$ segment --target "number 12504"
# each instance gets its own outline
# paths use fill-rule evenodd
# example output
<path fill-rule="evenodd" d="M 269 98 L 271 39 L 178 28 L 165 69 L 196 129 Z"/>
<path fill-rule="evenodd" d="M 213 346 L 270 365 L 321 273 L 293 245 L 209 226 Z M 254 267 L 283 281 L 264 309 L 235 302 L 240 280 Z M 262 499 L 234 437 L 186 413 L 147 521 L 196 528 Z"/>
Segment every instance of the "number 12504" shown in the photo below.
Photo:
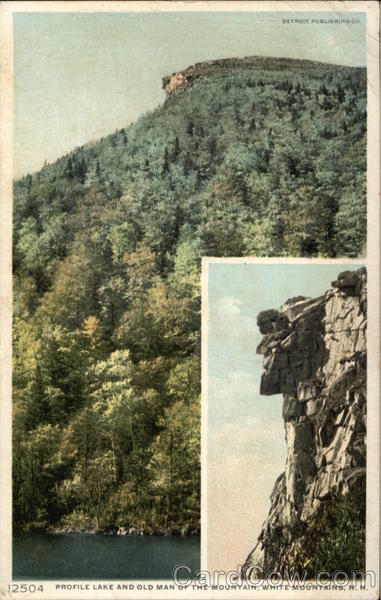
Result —
<path fill-rule="evenodd" d="M 9 584 L 8 587 L 8 592 L 13 593 L 26 593 L 43 592 L 44 590 L 43 585 L 41 584 L 37 586 L 38 585 L 32 584 Z"/>

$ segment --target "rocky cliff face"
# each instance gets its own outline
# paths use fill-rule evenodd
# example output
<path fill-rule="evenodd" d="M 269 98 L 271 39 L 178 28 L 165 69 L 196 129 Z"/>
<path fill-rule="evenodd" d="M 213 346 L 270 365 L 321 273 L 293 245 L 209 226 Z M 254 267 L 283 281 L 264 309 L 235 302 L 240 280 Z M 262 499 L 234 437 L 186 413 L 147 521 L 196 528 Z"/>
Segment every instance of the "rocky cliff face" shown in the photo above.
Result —
<path fill-rule="evenodd" d="M 344 70 L 348 72 L 358 71 L 361 69 L 354 67 L 345 67 L 313 61 L 282 58 L 251 56 L 252 57 L 222 59 L 197 63 L 181 71 L 176 72 L 171 75 L 164 77 L 162 81 L 162 86 L 168 95 L 174 95 L 193 84 L 198 78 L 209 76 L 226 71 L 234 71 L 244 69 L 279 71 L 285 70 L 294 72 L 300 70 L 305 73 L 310 70 L 315 76 L 318 68 L 322 75 L 324 74 L 333 73 Z"/>
<path fill-rule="evenodd" d="M 264 370 L 261 383 L 261 393 L 267 395 L 283 393 L 284 398 L 283 411 L 288 452 L 285 472 L 277 479 L 271 497 L 271 508 L 255 547 L 247 559 L 245 566 L 258 565 L 266 571 L 273 569 L 282 571 L 289 567 L 289 558 L 300 546 L 320 507 L 337 495 L 344 496 L 365 476 L 366 456 L 366 270 L 362 268 L 357 271 L 341 273 L 324 296 L 314 299 L 299 297 L 288 300 L 278 311 L 270 310 L 260 313 L 257 320 L 263 338 L 256 352 L 264 355 Z"/>

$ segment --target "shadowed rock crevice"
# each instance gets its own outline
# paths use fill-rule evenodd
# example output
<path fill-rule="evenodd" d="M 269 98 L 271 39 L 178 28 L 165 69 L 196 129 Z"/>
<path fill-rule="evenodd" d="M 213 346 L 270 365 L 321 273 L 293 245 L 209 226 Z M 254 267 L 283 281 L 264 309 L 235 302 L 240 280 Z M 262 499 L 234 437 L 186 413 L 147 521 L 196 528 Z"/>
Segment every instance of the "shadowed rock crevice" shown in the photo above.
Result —
<path fill-rule="evenodd" d="M 277 479 L 271 497 L 271 508 L 256 545 L 246 561 L 245 566 L 257 565 L 266 571 L 276 569 L 282 572 L 292 566 L 292 557 L 296 555 L 322 506 L 335 498 L 344 496 L 365 477 L 366 453 L 366 269 L 341 273 L 324 296 L 314 299 L 300 296 L 289 300 L 278 310 L 266 310 L 258 315 L 257 322 L 263 338 L 256 351 L 264 356 L 260 393 L 264 395 L 283 394 L 283 414 L 288 452 L 285 471 Z"/>

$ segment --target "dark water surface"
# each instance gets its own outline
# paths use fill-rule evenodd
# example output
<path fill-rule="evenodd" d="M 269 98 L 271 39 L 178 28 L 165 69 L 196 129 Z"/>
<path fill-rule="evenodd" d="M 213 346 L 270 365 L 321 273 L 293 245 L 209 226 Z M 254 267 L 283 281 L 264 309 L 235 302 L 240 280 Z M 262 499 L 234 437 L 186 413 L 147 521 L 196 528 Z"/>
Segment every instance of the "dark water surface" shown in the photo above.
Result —
<path fill-rule="evenodd" d="M 74 534 L 47 535 L 43 534 L 32 534 L 13 537 L 13 579 L 20 579 L 150 579 L 171 579 L 173 567 L 181 564 L 188 565 L 194 574 L 200 567 L 200 537 L 117 536 Z"/>

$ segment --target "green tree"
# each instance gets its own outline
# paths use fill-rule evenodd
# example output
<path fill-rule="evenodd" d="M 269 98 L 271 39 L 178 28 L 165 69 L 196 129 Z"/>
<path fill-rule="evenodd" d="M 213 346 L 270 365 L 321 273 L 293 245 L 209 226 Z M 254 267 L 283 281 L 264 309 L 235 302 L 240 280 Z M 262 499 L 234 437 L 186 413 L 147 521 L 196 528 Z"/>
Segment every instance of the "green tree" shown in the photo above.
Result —
<path fill-rule="evenodd" d="M 165 411 L 165 416 L 158 422 L 163 429 L 157 436 L 152 448 L 152 458 L 148 466 L 157 514 L 162 509 L 166 516 L 165 526 L 175 524 L 181 527 L 188 526 L 199 529 L 200 448 L 200 438 L 199 429 L 200 411 L 198 401 L 188 404 L 178 401 Z"/>
<path fill-rule="evenodd" d="M 291 560 L 290 566 L 293 570 L 306 571 L 310 577 L 314 577 L 318 571 L 324 571 L 330 573 L 341 571 L 349 575 L 354 571 L 365 571 L 365 526 L 366 506 L 365 479 L 361 479 L 346 496 L 334 496 L 321 508 L 307 531 L 302 545 L 296 549 L 295 553 Z"/>

